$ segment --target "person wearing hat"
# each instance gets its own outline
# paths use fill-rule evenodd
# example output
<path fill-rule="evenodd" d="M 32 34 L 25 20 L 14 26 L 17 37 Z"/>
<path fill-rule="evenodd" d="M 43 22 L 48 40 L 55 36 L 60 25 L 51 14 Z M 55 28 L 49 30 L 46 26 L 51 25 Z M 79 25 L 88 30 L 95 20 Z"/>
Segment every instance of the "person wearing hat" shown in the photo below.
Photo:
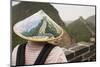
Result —
<path fill-rule="evenodd" d="M 50 18 L 43 10 L 39 10 L 38 12 L 23 20 L 18 22 L 18 23 L 15 24 L 13 28 L 15 33 L 20 37 L 27 40 L 27 43 L 21 45 L 17 45 L 14 49 L 12 53 L 12 65 L 14 66 L 18 66 L 33 65 L 51 64 L 54 63 L 63 63 L 67 62 L 66 56 L 65 55 L 62 49 L 58 46 L 52 43 L 52 41 L 53 41 L 60 38 L 63 34 L 63 29 Z"/>

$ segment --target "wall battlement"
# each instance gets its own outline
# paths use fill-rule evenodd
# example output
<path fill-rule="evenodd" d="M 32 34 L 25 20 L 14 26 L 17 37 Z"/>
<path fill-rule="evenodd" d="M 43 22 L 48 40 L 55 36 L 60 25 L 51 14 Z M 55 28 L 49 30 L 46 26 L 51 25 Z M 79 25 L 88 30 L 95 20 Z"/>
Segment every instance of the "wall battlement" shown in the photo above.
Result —
<path fill-rule="evenodd" d="M 67 59 L 69 63 L 78 62 L 83 62 L 96 61 L 96 44 L 94 43 L 89 43 L 83 42 L 85 43 L 80 43 L 82 44 L 78 43 L 74 46 L 67 49 L 63 49 L 65 53 Z"/>

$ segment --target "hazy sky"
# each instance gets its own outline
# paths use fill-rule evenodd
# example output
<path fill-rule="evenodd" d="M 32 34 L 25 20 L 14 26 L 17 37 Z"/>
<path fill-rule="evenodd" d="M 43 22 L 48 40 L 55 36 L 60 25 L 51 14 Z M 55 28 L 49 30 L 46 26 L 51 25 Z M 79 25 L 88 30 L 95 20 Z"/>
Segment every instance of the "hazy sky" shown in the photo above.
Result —
<path fill-rule="evenodd" d="M 55 4 L 51 4 L 58 10 L 60 16 L 63 21 L 68 21 L 77 19 L 79 16 L 83 16 L 84 20 L 85 19 L 90 16 L 95 15 L 95 7 L 85 6 L 71 5 Z M 15 5 L 19 3 L 20 2 L 17 2 L 13 1 L 12 5 L 14 6 Z"/>
<path fill-rule="evenodd" d="M 74 20 L 78 18 L 79 16 L 83 16 L 84 20 L 85 19 L 90 16 L 93 15 L 95 15 L 95 7 L 85 6 L 71 5 L 66 5 L 60 4 L 62 5 L 56 4 L 52 4 L 59 12 L 60 17 L 61 15 L 62 20 L 66 21 L 70 20 Z"/>

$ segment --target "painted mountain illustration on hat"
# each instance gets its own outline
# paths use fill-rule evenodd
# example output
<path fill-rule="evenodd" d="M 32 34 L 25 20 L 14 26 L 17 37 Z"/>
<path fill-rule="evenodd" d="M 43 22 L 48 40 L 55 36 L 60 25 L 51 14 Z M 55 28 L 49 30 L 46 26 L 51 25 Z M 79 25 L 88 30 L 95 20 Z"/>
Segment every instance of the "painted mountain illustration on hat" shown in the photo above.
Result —
<path fill-rule="evenodd" d="M 33 41 L 46 41 L 56 39 L 60 37 L 63 33 L 63 29 L 50 18 L 43 10 L 41 10 L 36 13 L 21 21 L 20 21 L 14 25 L 14 32 L 19 36 L 25 39 Z"/>

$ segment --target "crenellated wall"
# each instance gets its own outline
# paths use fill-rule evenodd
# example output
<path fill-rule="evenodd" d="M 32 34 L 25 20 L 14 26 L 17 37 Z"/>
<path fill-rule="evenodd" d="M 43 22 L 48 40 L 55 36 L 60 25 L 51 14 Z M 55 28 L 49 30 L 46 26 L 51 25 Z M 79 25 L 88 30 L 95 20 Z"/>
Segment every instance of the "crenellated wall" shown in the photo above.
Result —
<path fill-rule="evenodd" d="M 94 43 L 89 43 L 83 42 L 79 43 L 73 44 L 76 45 L 67 49 L 64 49 L 65 54 L 68 61 L 68 62 L 72 63 L 73 62 L 85 62 L 92 61 L 96 61 L 96 44 Z"/>

